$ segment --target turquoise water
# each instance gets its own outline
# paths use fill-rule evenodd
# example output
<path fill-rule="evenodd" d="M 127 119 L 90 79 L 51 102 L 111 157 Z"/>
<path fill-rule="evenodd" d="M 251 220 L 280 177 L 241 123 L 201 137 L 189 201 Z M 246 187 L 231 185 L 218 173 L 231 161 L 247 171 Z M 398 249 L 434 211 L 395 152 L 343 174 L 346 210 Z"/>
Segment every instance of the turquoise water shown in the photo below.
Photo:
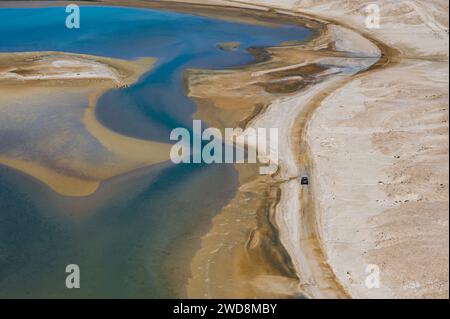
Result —
<path fill-rule="evenodd" d="M 238 183 L 237 173 L 231 165 L 174 165 L 166 163 L 144 169 L 134 174 L 115 178 L 93 195 L 85 198 L 69 198 L 60 196 L 30 177 L 0 165 L 0 297 L 176 297 L 183 282 L 169 282 L 184 272 L 189 262 L 189 256 L 174 256 L 174 247 L 193 247 L 208 226 L 212 217 L 232 198 Z M 310 31 L 302 27 L 290 25 L 271 27 L 229 22 L 195 15 L 153 10 L 115 7 L 81 7 L 81 29 L 65 29 L 66 14 L 63 7 L 34 9 L 0 9 L 0 52 L 33 51 L 63 51 L 129 59 L 149 56 L 159 58 L 156 67 L 128 89 L 109 90 L 99 101 L 97 116 L 104 125 L 122 134 L 152 140 L 167 141 L 172 128 L 182 126 L 189 127 L 196 105 L 184 94 L 183 73 L 187 68 L 225 68 L 239 66 L 253 61 L 253 57 L 245 50 L 250 47 L 268 46 L 291 40 L 302 40 L 311 35 Z M 81 289 L 69 290 L 65 288 L 65 265 L 77 263 L 81 269 Z M 236 41 L 242 44 L 237 51 L 226 52 L 217 48 L 219 42 Z M 9 140 L 20 141 L 0 127 L 0 139 L 4 144 Z"/>

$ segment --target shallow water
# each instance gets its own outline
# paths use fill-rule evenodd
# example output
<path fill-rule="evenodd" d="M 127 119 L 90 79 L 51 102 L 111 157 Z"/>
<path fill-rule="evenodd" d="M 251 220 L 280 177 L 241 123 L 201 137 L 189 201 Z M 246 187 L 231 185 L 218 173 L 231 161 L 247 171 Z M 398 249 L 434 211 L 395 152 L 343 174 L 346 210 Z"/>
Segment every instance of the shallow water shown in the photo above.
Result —
<path fill-rule="evenodd" d="M 173 274 L 185 271 L 189 261 L 186 256 L 172 256 L 171 247 L 182 245 L 191 248 L 208 226 L 210 219 L 232 198 L 238 183 L 237 173 L 231 165 L 173 165 L 167 163 L 144 169 L 132 174 L 115 178 L 100 188 L 94 195 L 84 198 L 69 198 L 58 195 L 36 180 L 14 170 L 0 166 L 0 297 L 175 297 L 179 292 L 168 288 L 181 284 L 169 284 Z M 186 68 L 226 68 L 249 63 L 254 59 L 245 49 L 250 47 L 275 45 L 283 41 L 304 39 L 311 34 L 309 30 L 297 26 L 287 25 L 272 27 L 229 22 L 195 15 L 144 9 L 112 7 L 81 7 L 81 30 L 68 30 L 64 25 L 66 14 L 63 7 L 34 9 L 0 9 L 0 52 L 33 51 L 65 51 L 128 59 L 151 56 L 159 58 L 156 67 L 128 89 L 110 90 L 99 101 L 97 116 L 103 124 L 120 133 L 146 139 L 167 141 L 172 127 L 190 126 L 196 105 L 184 94 L 183 73 Z M 65 266 L 73 262 L 81 267 L 81 289 L 69 290 L 65 288 Z M 237 51 L 227 52 L 219 49 L 216 44 L 227 41 L 240 42 L 241 46 Z M 6 133 L 0 126 L 0 138 L 5 142 Z"/>

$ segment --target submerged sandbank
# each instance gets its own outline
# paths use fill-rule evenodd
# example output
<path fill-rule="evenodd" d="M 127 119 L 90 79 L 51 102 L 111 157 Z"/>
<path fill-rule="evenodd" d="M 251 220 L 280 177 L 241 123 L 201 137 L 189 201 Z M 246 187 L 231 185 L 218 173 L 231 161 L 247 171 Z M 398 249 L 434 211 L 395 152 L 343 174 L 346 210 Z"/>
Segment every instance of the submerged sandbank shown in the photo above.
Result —
<path fill-rule="evenodd" d="M 78 54 L 54 52 L 33 52 L 29 53 L 0 53 L 0 84 L 2 88 L 2 108 L 8 111 L 8 118 L 15 118 L 18 125 L 42 126 L 46 128 L 46 137 L 40 137 L 48 143 L 36 143 L 21 149 L 12 148 L 2 152 L 0 163 L 22 171 L 45 183 L 58 193 L 67 196 L 86 196 L 92 194 L 103 180 L 149 165 L 162 162 L 168 159 L 170 146 L 166 144 L 136 139 L 115 133 L 98 122 L 95 116 L 95 107 L 98 97 L 111 88 L 128 86 L 133 83 L 154 64 L 154 59 L 146 58 L 135 61 L 129 61 Z M 58 127 L 68 120 L 63 117 L 57 122 L 53 121 L 54 117 L 71 103 L 84 105 L 84 111 L 70 118 L 70 126 L 62 130 Z M 89 160 L 90 148 L 88 144 L 92 138 L 101 145 L 97 152 L 108 152 L 108 162 L 95 163 L 98 160 Z M 69 139 L 80 140 L 80 155 L 71 157 L 72 153 L 61 153 L 56 151 L 63 145 L 63 140 Z M 49 104 L 57 104 L 53 113 L 49 108 Z M 29 98 L 33 99 L 34 106 L 30 109 Z M 15 123 L 4 123 L 4 129 Z M 28 96 L 23 98 L 23 92 L 28 92 Z M 35 136 L 27 132 L 30 139 Z M 31 116 L 39 113 L 39 118 Z M 8 143 L 7 138 L 2 143 Z M 66 113 L 71 114 L 70 108 Z"/>
<path fill-rule="evenodd" d="M 424 5 L 418 2 L 413 3 L 413 12 L 404 6 L 409 4 L 388 5 L 393 11 L 388 22 L 389 27 L 371 31 L 364 30 L 364 16 L 361 12 L 361 2 L 333 1 L 327 6 L 317 6 L 312 2 L 302 2 L 303 7 L 297 6 L 296 1 L 254 1 L 247 3 L 231 1 L 207 1 L 213 5 L 225 5 L 265 11 L 269 8 L 280 7 L 283 13 L 293 14 L 302 10 L 323 17 L 322 22 L 339 24 L 343 22 L 371 34 L 396 47 L 410 61 L 390 73 L 380 69 L 336 84 L 316 92 L 317 100 L 310 97 L 323 112 L 316 115 L 307 131 L 310 114 L 307 119 L 297 119 L 302 127 L 301 132 L 294 127 L 286 128 L 296 136 L 309 132 L 305 147 L 312 148 L 310 163 L 305 162 L 305 157 L 298 158 L 298 149 L 285 154 L 290 157 L 287 168 L 298 172 L 301 168 L 297 163 L 309 164 L 309 170 L 299 172 L 309 174 L 313 182 L 313 192 L 307 196 L 314 201 L 304 202 L 305 195 L 300 196 L 301 207 L 308 207 L 307 215 L 311 224 L 318 229 L 317 241 L 310 246 L 321 253 L 321 257 L 307 256 L 313 260 L 321 260 L 330 264 L 326 271 L 332 271 L 348 294 L 355 297 L 404 296 L 423 297 L 448 295 L 448 267 L 443 266 L 448 258 L 448 241 L 442 239 L 448 232 L 448 178 L 441 180 L 437 176 L 448 176 L 448 171 L 429 170 L 425 179 L 436 181 L 436 192 L 429 194 L 424 190 L 431 189 L 419 182 L 425 178 L 416 178 L 410 183 L 413 187 L 406 190 L 394 182 L 404 183 L 402 179 L 418 167 L 415 159 L 433 159 L 436 167 L 445 167 L 448 162 L 448 143 L 432 144 L 436 152 L 420 158 L 412 148 L 406 151 L 409 160 L 396 166 L 392 159 L 393 151 L 403 144 L 414 146 L 413 141 L 428 134 L 396 132 L 398 126 L 390 126 L 387 132 L 378 130 L 387 120 L 382 113 L 396 108 L 399 99 L 413 104 L 427 96 L 417 89 L 417 83 L 410 81 L 403 87 L 390 92 L 388 110 L 378 107 L 386 101 L 385 77 L 392 76 L 400 81 L 411 76 L 412 71 L 423 79 L 432 79 L 435 100 L 431 112 L 438 119 L 433 124 L 439 127 L 432 133 L 437 142 L 448 133 L 448 103 L 440 99 L 448 96 L 448 89 L 440 85 L 446 75 L 442 70 L 448 68 L 448 48 L 442 51 L 440 24 L 437 17 L 438 6 L 432 5 L 425 15 L 415 13 Z M 254 248 L 260 233 L 255 233 L 255 208 L 250 208 L 247 216 L 250 224 L 243 227 L 238 213 L 250 198 L 244 196 L 236 207 L 231 206 L 234 215 L 223 213 L 216 217 L 212 231 L 204 237 L 201 250 L 192 265 L 191 295 L 205 297 L 222 295 L 221 284 L 230 278 L 218 269 L 219 252 L 237 250 L 229 255 L 233 260 L 251 260 L 244 246 Z M 299 220 L 305 212 L 296 205 L 287 206 L 298 191 L 298 182 L 293 179 L 283 185 L 281 203 L 280 196 L 269 196 L 271 205 L 261 200 L 260 193 L 243 185 L 238 194 L 246 193 L 258 198 L 253 203 L 266 203 L 260 206 L 266 212 L 278 203 L 278 226 L 284 233 L 284 245 L 289 250 L 291 262 L 297 260 L 298 268 L 309 269 L 299 259 L 302 255 L 301 247 L 295 246 L 303 225 Z M 248 280 L 255 275 L 252 268 L 246 273 L 236 267 L 238 274 L 228 287 L 228 294 L 232 293 L 237 281 L 252 288 L 242 295 L 252 295 L 272 289 L 281 295 L 296 294 L 309 288 L 310 296 L 324 296 L 316 281 L 308 281 L 308 275 L 299 271 L 292 280 L 284 280 L 280 273 L 258 276 L 259 280 Z M 368 290 L 362 285 L 367 262 L 385 265 L 385 278 L 382 290 Z M 209 105 L 200 112 L 214 120 L 216 111 L 227 119 L 223 124 L 219 117 L 215 120 L 218 125 L 240 122 L 240 116 Z M 280 100 L 272 105 L 289 109 L 298 106 L 296 90 L 302 87 L 300 75 L 294 75 L 292 86 L 292 98 Z M 391 124 L 406 123 L 411 126 L 408 130 L 422 128 L 428 124 L 430 114 L 421 114 L 418 123 L 397 114 L 390 116 Z M 256 115 L 268 108 L 266 103 L 272 99 L 264 95 L 265 100 L 255 107 L 244 102 L 245 116 L 241 124 L 245 126 Z M 430 235 L 420 232 L 414 245 L 398 225 L 408 223 L 414 231 L 419 225 L 426 224 Z M 375 173 L 370 176 L 371 189 L 348 187 L 349 184 L 360 184 L 364 172 L 373 169 Z M 417 201 L 427 201 L 427 218 L 422 219 L 416 214 L 411 217 L 408 208 L 414 200 L 413 211 L 422 210 Z M 414 13 L 413 21 L 427 20 L 417 24 L 410 24 L 407 17 L 400 24 L 397 20 L 405 10 Z M 351 99 L 355 91 L 372 98 L 370 108 L 360 99 Z M 229 229 L 240 229 L 238 236 L 244 235 L 237 244 L 230 241 L 232 234 Z M 431 256 L 438 259 L 427 276 L 423 276 Z M 265 80 L 259 83 L 276 91 L 284 87 Z M 412 248 L 422 244 L 427 247 L 414 258 Z M 367 212 L 384 213 L 384 217 L 372 216 L 367 220 Z M 367 157 L 375 154 L 379 160 L 375 162 L 367 161 Z M 371 129 L 365 130 L 361 139 L 357 133 L 375 123 Z M 333 166 L 330 158 L 344 158 Z M 125 3 L 144 6 L 149 5 L 139 1 Z M 295 140 L 287 138 L 286 147 L 291 147 Z M 391 179 L 387 182 L 378 178 L 386 174 Z M 207 86 L 199 96 L 210 94 Z M 231 105 L 232 98 L 218 103 Z M 387 135 L 390 147 L 382 146 Z M 304 285 L 299 291 L 297 275 Z M 335 98 L 341 102 L 338 110 L 334 102 Z M 437 231 L 439 242 L 431 240 Z M 276 224 L 263 219 L 265 226 Z M 231 245 L 215 246 L 221 241 Z M 368 246 L 358 245 L 362 241 L 368 241 Z M 411 263 L 419 265 L 413 269 L 408 269 Z M 252 83 L 246 88 L 257 91 Z M 428 45 L 417 46 L 424 39 Z M 378 167 L 380 161 L 386 162 L 386 166 Z M 222 217 L 229 221 L 229 226 L 222 222 Z M 419 147 L 428 145 L 430 141 L 426 140 Z M 402 257 L 395 259 L 389 258 L 393 254 Z M 401 32 L 388 32 L 399 27 Z M 389 249 L 391 243 L 395 244 L 396 249 Z M 424 61 L 440 60 L 433 63 L 424 63 Z M 377 230 L 371 234 L 367 227 Z M 385 236 L 387 230 L 394 237 Z M 447 117 L 440 117 L 439 112 L 443 112 Z M 364 126 L 357 125 L 362 118 Z M 327 44 L 323 43 L 322 49 L 327 49 Z M 386 211 L 385 202 L 391 206 Z M 391 53 L 385 50 L 386 58 Z M 410 112 L 406 108 L 403 116 Z M 322 55 L 320 48 L 316 55 Z M 203 287 L 196 288 L 196 282 Z"/>
<path fill-rule="evenodd" d="M 138 170 L 103 184 L 95 194 L 81 198 L 59 196 L 46 187 L 41 187 L 46 196 L 38 199 L 46 212 L 57 213 L 51 217 L 60 220 L 71 219 L 62 229 L 70 228 L 71 232 L 66 234 L 67 240 L 76 242 L 67 245 L 89 265 L 88 276 L 98 273 L 103 260 L 106 272 L 100 276 L 98 287 L 88 293 L 100 292 L 108 296 L 121 296 L 130 291 L 136 294 L 152 290 L 148 296 L 168 296 L 175 296 L 186 287 L 179 287 L 183 281 L 177 281 L 179 273 L 189 269 L 185 264 L 197 248 L 199 233 L 205 234 L 210 218 L 229 201 L 236 188 L 236 175 L 231 166 L 167 166 L 150 177 Z M 91 146 L 90 132 L 72 134 L 71 123 L 80 129 L 80 119 L 86 119 L 86 106 L 94 106 L 97 96 L 89 94 L 90 88 L 82 88 L 95 81 L 89 78 L 72 87 L 64 86 L 62 90 L 55 90 L 59 95 L 57 99 L 51 94 L 54 105 L 46 105 L 49 95 L 44 95 L 39 99 L 33 94 L 33 108 L 40 113 L 37 126 L 55 129 L 54 125 L 65 130 L 57 130 L 58 134 L 36 131 L 36 127 L 26 125 L 37 118 L 28 118 L 32 113 L 23 108 L 27 101 L 17 100 L 17 105 L 7 107 L 16 112 L 17 116 L 24 116 L 23 126 L 33 135 L 25 148 L 27 154 L 41 151 L 62 160 L 51 162 L 58 172 L 86 179 L 91 175 L 111 172 L 118 168 L 119 159 L 111 158 L 99 136 Z M 113 286 L 126 289 L 102 291 L 103 286 L 111 273 L 119 273 L 111 281 Z M 226 57 L 225 62 L 233 66 L 229 58 L 234 53 L 218 50 L 216 46 L 220 39 L 216 39 L 210 47 Z M 262 221 L 263 226 L 271 233 L 263 239 L 278 240 L 270 225 Z M 280 267 L 283 274 L 289 267 L 285 265 L 286 254 L 280 254 Z M 43 87 L 56 79 L 41 81 L 31 77 L 25 82 L 40 83 Z M 22 191 L 22 183 L 14 178 L 13 191 Z M 267 43 L 268 32 L 257 34 L 262 43 Z M 242 51 L 243 63 L 251 61 L 251 57 Z M 72 147 L 80 142 L 85 146 L 85 140 L 89 141 L 88 148 Z M 144 80 L 123 93 L 132 92 L 135 87 L 142 88 Z M 15 290 L 14 296 L 20 294 L 20 285 L 11 285 Z M 53 286 L 46 285 L 50 289 L 42 293 L 54 295 Z M 48 261 L 54 265 L 65 260 L 56 258 Z M 20 277 L 14 271 L 10 276 L 20 283 Z M 59 147 L 68 141 L 70 146 L 61 151 Z M 103 79 L 105 86 L 110 82 L 120 86 L 111 79 Z M 38 226 L 29 226 L 39 233 L 42 229 Z M 135 281 L 129 283 L 130 268 Z M 203 199 L 204 189 L 208 189 L 208 197 Z M 178 248 L 182 250 L 181 254 L 172 254 Z M 280 37 L 278 30 L 271 39 Z M 262 267 L 270 266 L 269 262 L 263 262 Z M 4 147 L 12 147 L 14 143 L 7 143 Z M 39 92 L 42 87 L 38 86 L 33 91 Z M 3 292 L 7 294 L 8 286 L 4 286 Z M 299 29 L 296 27 L 286 27 L 287 30 Z M 48 274 L 49 282 L 55 277 Z M 238 34 L 242 31 L 242 26 L 238 26 Z M 77 82 L 73 78 L 63 81 Z M 150 72 L 148 79 L 157 72 Z M 58 205 L 52 210 L 53 201 Z M 41 216 L 33 210 L 33 216 Z M 80 211 L 88 214 L 77 215 Z M 23 177 L 24 185 L 28 179 Z M 275 255 L 278 247 L 273 248 Z M 280 38 L 292 38 L 288 35 Z M 273 39 L 268 43 L 277 43 Z M 71 77 L 77 74 L 71 71 Z M 30 194 L 42 194 L 38 191 Z M 22 240 L 28 241 L 26 235 Z M 38 276 L 40 272 L 32 272 Z M 248 43 L 244 37 L 243 43 Z M 42 73 L 42 67 L 37 69 Z"/>

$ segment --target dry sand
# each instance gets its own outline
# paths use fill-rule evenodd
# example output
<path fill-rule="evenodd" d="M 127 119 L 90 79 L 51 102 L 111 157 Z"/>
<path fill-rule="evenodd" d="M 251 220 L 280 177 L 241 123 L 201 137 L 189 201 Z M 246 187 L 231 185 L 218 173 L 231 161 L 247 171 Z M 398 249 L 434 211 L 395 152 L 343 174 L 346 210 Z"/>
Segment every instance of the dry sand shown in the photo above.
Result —
<path fill-rule="evenodd" d="M 235 199 L 213 221 L 213 229 L 202 239 L 202 247 L 193 261 L 192 276 L 188 286 L 188 297 L 267 297 L 304 296 L 330 298 L 347 296 L 346 292 L 335 279 L 333 272 L 324 262 L 323 256 L 316 253 L 320 250 L 320 242 L 311 238 L 310 228 L 314 226 L 307 215 L 298 217 L 309 196 L 297 196 L 303 192 L 299 178 L 307 169 L 297 163 L 297 146 L 298 138 L 293 131 L 299 116 L 308 120 L 315 107 L 317 97 L 348 81 L 357 70 L 365 69 L 378 61 L 379 51 L 372 43 L 363 41 L 360 36 L 338 26 L 328 26 L 320 30 L 320 35 L 308 44 L 266 49 L 271 58 L 266 62 L 231 71 L 208 71 L 192 70 L 189 75 L 189 94 L 199 102 L 199 117 L 220 128 L 236 125 L 255 128 L 277 127 L 279 131 L 279 146 L 280 164 L 278 173 L 272 177 L 253 177 L 248 180 L 241 180 L 241 186 Z M 343 34 L 355 36 L 360 46 L 352 46 L 358 51 L 358 59 L 351 58 L 355 53 L 338 37 Z M 294 79 L 300 83 L 287 89 L 284 80 Z M 234 261 L 231 269 L 222 262 L 224 258 Z M 363 50 L 367 51 L 366 58 L 361 58 Z M 286 258 L 287 252 L 296 258 Z M 329 47 L 340 49 L 324 50 Z M 271 233 L 266 228 L 273 228 Z"/>
<path fill-rule="evenodd" d="M 277 10 L 288 15 L 306 14 L 328 25 L 333 44 L 328 41 L 316 43 L 312 58 L 307 50 L 296 56 L 284 57 L 282 68 L 290 69 L 322 55 L 320 48 L 365 55 L 365 67 L 372 65 L 376 46 L 386 53 L 377 69 L 354 76 L 350 73 L 333 75 L 324 78 L 316 85 L 303 88 L 299 75 L 286 79 L 286 73 L 271 80 L 265 70 L 280 71 L 279 66 L 263 63 L 257 73 L 246 73 L 243 80 L 258 98 L 259 104 L 243 101 L 243 113 L 231 115 L 226 110 L 238 96 L 239 87 L 222 86 L 229 92 L 219 99 L 201 101 L 201 97 L 215 92 L 206 86 L 191 94 L 201 102 L 199 115 L 213 120 L 220 128 L 229 123 L 260 125 L 278 125 L 282 132 L 280 173 L 271 179 L 256 176 L 249 170 L 241 170 L 241 186 L 235 199 L 214 219 L 212 230 L 202 239 L 202 246 L 192 264 L 192 277 L 187 289 L 188 296 L 212 297 L 217 296 L 289 296 L 302 294 L 312 297 L 396 298 L 415 297 L 421 298 L 448 297 L 448 30 L 448 2 L 440 0 L 428 1 L 377 1 L 381 10 L 381 29 L 368 29 L 364 27 L 366 1 L 322 0 L 248 0 L 244 1 L 210 0 L 189 0 L 184 2 L 248 9 L 272 13 Z M 381 269 L 381 287 L 369 290 L 364 284 L 367 264 L 377 264 Z M 328 51 L 322 59 L 332 58 L 336 68 L 354 70 L 356 61 Z M 308 189 L 300 188 L 297 176 L 308 173 L 312 183 Z M 280 92 L 283 81 L 294 81 L 292 92 Z M 211 84 L 225 78 L 230 74 L 209 75 Z M 288 94 L 289 96 L 274 99 L 270 94 Z M 132 5 L 147 6 L 141 1 L 129 1 Z M 281 266 L 269 265 L 276 259 L 282 260 Z M 276 50 L 270 51 L 276 62 Z"/>
<path fill-rule="evenodd" d="M 330 261 L 337 275 L 354 297 L 447 297 L 448 292 L 448 93 L 447 70 L 441 68 L 439 62 L 407 60 L 383 72 L 377 72 L 354 81 L 327 98 L 314 116 L 309 131 L 311 150 L 315 160 L 316 192 L 318 199 L 317 211 L 321 213 L 322 239 Z M 367 289 L 364 284 L 366 264 L 377 264 L 381 271 L 381 289 Z"/>
<path fill-rule="evenodd" d="M 314 165 L 313 176 L 316 216 L 324 253 L 339 281 L 353 298 L 431 298 L 435 297 L 448 298 L 448 108 L 448 1 L 378 1 L 381 11 L 381 29 L 368 29 L 364 28 L 365 12 L 364 1 L 257 1 L 249 1 L 334 19 L 388 44 L 400 52 L 399 61 L 391 67 L 367 73 L 351 81 L 328 96 L 320 105 L 308 129 L 308 138 Z M 367 264 L 377 264 L 381 270 L 381 285 L 379 289 L 368 289 L 364 284 Z"/>
<path fill-rule="evenodd" d="M 232 6 L 262 4 L 288 14 L 305 13 L 340 26 L 335 49 L 373 57 L 373 44 L 387 44 L 393 48 L 384 52 L 394 59 L 383 61 L 384 68 L 372 71 L 320 88 L 308 98 L 317 102 L 318 109 L 307 129 L 307 141 L 296 141 L 282 132 L 282 143 L 290 144 L 291 149 L 311 154 L 310 162 L 300 154 L 297 162 L 288 158 L 293 156 L 282 146 L 281 172 L 290 178 L 282 187 L 276 215 L 281 238 L 296 268 L 302 290 L 312 297 L 333 297 L 348 296 L 356 298 L 417 298 L 448 297 L 448 35 L 448 4 L 444 1 L 379 1 L 383 26 L 379 29 L 368 29 L 364 27 L 366 1 L 273 1 L 256 0 L 252 1 L 223 1 Z M 260 122 L 262 127 L 281 121 L 285 130 L 298 134 L 297 124 L 310 121 L 301 117 L 303 91 L 299 96 L 272 102 L 266 112 L 273 110 L 273 115 L 261 115 L 271 120 Z M 381 286 L 377 290 L 365 287 L 366 266 L 374 263 L 381 268 Z M 312 184 L 309 195 L 303 194 L 294 178 L 299 172 L 311 174 Z M 336 276 L 336 280 L 328 281 L 319 265 L 313 264 L 321 259 Z M 289 108 L 289 103 L 294 114 L 300 114 L 296 126 L 280 109 Z M 330 288 L 334 283 L 342 288 L 343 293 Z M 314 229 L 315 244 L 307 243 Z M 305 216 L 311 227 L 304 226 Z M 320 251 L 319 256 L 310 256 L 315 251 Z"/>

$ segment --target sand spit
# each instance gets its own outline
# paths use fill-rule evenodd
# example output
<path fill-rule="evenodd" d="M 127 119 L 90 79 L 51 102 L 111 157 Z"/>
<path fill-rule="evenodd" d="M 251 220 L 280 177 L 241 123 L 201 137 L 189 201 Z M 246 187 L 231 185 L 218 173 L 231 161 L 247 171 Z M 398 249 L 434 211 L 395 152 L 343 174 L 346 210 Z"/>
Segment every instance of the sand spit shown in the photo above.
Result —
<path fill-rule="evenodd" d="M 76 54 L 53 52 L 30 53 L 0 53 L 1 120 L 0 118 L 2 137 L 0 163 L 19 170 L 33 176 L 64 196 L 86 196 L 95 192 L 101 182 L 114 176 L 142 167 L 167 160 L 169 152 L 169 145 L 127 137 L 114 132 L 101 125 L 95 118 L 95 107 L 97 99 L 108 89 L 125 87 L 137 81 L 140 75 L 149 70 L 154 63 L 154 59 L 148 58 L 130 62 L 121 60 Z M 7 142 L 19 139 L 21 143 Z M 23 127 L 24 134 L 16 130 Z"/>
<path fill-rule="evenodd" d="M 53 55 L 49 55 L 33 59 L 28 63 L 15 63 L 4 68 L 0 73 L 0 81 L 11 81 L 15 80 L 22 81 L 36 81 L 57 80 L 61 81 L 72 80 L 87 80 L 91 79 L 104 80 L 110 80 L 121 86 L 121 76 L 113 69 L 104 64 L 95 61 L 83 59 L 84 58 L 69 55 L 63 56 Z"/>
<path fill-rule="evenodd" d="M 0 83 L 10 85 L 34 84 L 39 81 L 49 86 L 53 84 L 72 84 L 79 80 L 84 84 L 94 80 L 101 82 L 101 80 L 114 82 L 115 87 L 126 86 L 136 81 L 142 73 L 149 70 L 155 61 L 153 58 L 143 58 L 133 62 L 110 58 L 89 55 L 57 52 L 19 52 L 17 53 L 0 53 Z"/>

